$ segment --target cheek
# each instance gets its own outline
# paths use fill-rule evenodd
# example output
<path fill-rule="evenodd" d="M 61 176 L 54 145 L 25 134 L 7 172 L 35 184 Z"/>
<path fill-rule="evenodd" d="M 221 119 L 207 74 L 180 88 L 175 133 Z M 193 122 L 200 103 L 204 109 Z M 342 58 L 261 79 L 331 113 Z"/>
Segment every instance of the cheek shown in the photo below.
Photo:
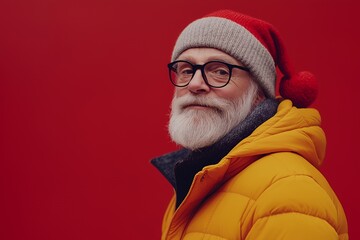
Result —
<path fill-rule="evenodd" d="M 219 97 L 226 99 L 233 100 L 238 99 L 242 96 L 244 92 L 244 88 L 240 88 L 236 86 L 229 86 L 229 88 L 225 88 L 221 90 L 223 91 L 219 91 L 215 94 Z"/>
<path fill-rule="evenodd" d="M 229 84 L 223 89 L 224 91 L 218 93 L 219 96 L 230 99 L 238 99 L 246 93 L 250 86 L 250 80 L 246 78 L 242 79 L 239 79 L 240 81 Z"/>
<path fill-rule="evenodd" d="M 174 95 L 176 97 L 180 97 L 186 94 L 188 91 L 186 91 L 186 88 L 175 88 Z"/>

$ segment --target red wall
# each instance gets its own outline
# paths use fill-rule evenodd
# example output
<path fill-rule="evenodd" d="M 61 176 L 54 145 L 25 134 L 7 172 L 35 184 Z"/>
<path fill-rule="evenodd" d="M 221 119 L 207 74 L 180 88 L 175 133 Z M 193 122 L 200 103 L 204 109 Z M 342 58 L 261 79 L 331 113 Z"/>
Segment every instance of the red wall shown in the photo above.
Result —
<path fill-rule="evenodd" d="M 359 215 L 359 197 L 356 193 L 359 181 L 359 158 L 355 153 L 360 132 L 358 99 L 360 42 L 357 1 L 286 0 L 218 1 L 211 0 L 182 2 L 135 0 L 130 1 L 100 0 L 13 0 L 0 2 L 0 239 L 8 240 L 21 239 L 54 240 L 59 239 L 159 239 L 162 213 L 172 193 L 171 187 L 149 163 L 150 158 L 175 149 L 167 136 L 166 125 L 172 88 L 167 78 L 166 64 L 169 60 L 173 44 L 181 29 L 192 20 L 219 8 L 231 8 L 272 22 L 281 32 L 294 63 L 299 70 L 309 70 L 317 75 L 320 86 L 319 98 L 314 105 L 320 110 L 328 140 L 328 151 L 323 170 L 342 202 L 348 217 L 351 239 L 360 239 L 360 232 L 356 220 Z"/>

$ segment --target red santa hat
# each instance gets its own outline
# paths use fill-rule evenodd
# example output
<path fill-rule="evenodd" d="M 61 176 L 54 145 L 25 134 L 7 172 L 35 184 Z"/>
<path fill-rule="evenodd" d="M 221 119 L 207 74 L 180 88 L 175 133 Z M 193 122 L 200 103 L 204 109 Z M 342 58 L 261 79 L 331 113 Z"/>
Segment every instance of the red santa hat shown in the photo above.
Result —
<path fill-rule="evenodd" d="M 207 15 L 206 16 L 191 23 L 182 31 L 176 42 L 172 55 L 172 60 L 176 60 L 182 52 L 190 48 L 206 47 L 218 49 L 232 56 L 246 66 L 250 71 L 254 79 L 260 86 L 268 98 L 275 98 L 276 78 L 276 67 L 282 74 L 279 92 L 282 97 L 292 100 L 295 106 L 300 107 L 308 107 L 316 98 L 318 89 L 316 79 L 311 73 L 306 71 L 295 73 L 287 55 L 285 49 L 283 42 L 277 30 L 270 24 L 262 20 L 229 10 L 220 10 Z"/>

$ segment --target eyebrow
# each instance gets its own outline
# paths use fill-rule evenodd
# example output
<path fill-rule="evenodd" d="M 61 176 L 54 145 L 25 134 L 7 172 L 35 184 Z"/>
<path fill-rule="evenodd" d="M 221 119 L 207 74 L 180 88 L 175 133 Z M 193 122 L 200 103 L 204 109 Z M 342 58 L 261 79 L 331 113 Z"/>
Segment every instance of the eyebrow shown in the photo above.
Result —
<path fill-rule="evenodd" d="M 244 65 L 239 62 L 235 61 L 234 60 L 229 58 L 225 56 L 221 56 L 217 55 L 215 56 L 211 56 L 205 59 L 207 60 L 204 61 L 200 63 L 203 64 L 210 61 L 219 61 L 229 63 L 229 64 L 242 65 Z M 195 61 L 194 57 L 185 55 L 184 57 L 181 57 L 176 60 L 185 60 L 190 62 L 194 64 L 199 64 L 198 61 Z"/>

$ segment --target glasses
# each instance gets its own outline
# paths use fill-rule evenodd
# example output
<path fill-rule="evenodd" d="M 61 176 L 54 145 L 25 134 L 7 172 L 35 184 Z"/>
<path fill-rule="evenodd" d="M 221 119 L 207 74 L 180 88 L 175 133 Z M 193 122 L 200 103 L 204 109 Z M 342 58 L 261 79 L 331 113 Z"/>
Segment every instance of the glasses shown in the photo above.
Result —
<path fill-rule="evenodd" d="M 244 71 L 249 72 L 248 68 L 242 66 L 234 65 L 219 61 L 210 61 L 202 65 L 193 64 L 187 61 L 182 60 L 178 60 L 168 64 L 169 74 L 170 79 L 173 85 L 177 87 L 184 87 L 188 85 L 194 76 L 197 70 L 200 69 L 202 77 L 207 85 L 213 88 L 221 88 L 227 85 L 231 78 L 233 69 L 236 68 L 240 69 Z"/>

